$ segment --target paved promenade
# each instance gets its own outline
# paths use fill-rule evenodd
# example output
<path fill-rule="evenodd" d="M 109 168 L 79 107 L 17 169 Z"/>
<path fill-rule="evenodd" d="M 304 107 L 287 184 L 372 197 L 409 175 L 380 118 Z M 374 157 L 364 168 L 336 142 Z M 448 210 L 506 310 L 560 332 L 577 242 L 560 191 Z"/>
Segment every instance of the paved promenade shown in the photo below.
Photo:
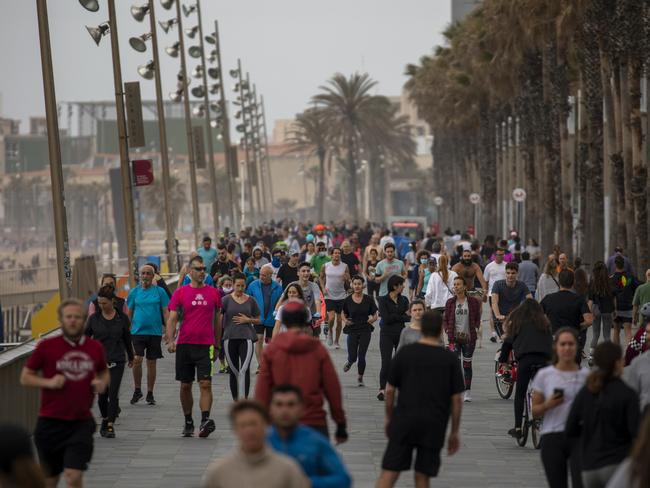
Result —
<path fill-rule="evenodd" d="M 94 456 L 87 478 L 87 485 L 94 488 L 123 487 L 133 488 L 168 487 L 198 487 L 207 464 L 229 452 L 235 442 L 226 417 L 231 400 L 226 375 L 218 375 L 213 378 L 215 398 L 212 414 L 218 429 L 207 439 L 180 437 L 183 421 L 178 395 L 179 388 L 173 377 L 173 355 L 167 355 L 159 364 L 156 392 L 157 406 L 149 406 L 142 402 L 132 407 L 129 402 L 132 392 L 132 376 L 129 371 L 125 373 L 120 399 L 122 413 L 116 425 L 117 439 L 96 438 Z M 484 339 L 481 349 L 477 348 L 474 361 L 473 403 L 464 403 L 461 426 L 461 451 L 451 458 L 443 454 L 441 473 L 431 486 L 453 488 L 476 487 L 546 487 L 538 451 L 533 450 L 530 444 L 521 449 L 506 433 L 513 423 L 513 400 L 500 400 L 495 388 L 493 365 L 496 345 Z M 356 367 L 346 374 L 341 371 L 346 357 L 345 346 L 331 352 L 341 379 L 349 425 L 350 440 L 340 447 L 340 452 L 353 475 L 355 488 L 371 488 L 377 478 L 386 441 L 383 431 L 383 404 L 376 400 L 379 366 L 378 331 L 375 331 L 369 352 L 365 388 L 356 387 Z M 397 486 L 413 487 L 412 475 L 405 472 Z M 200 417 L 195 387 L 194 419 L 197 426 Z"/>

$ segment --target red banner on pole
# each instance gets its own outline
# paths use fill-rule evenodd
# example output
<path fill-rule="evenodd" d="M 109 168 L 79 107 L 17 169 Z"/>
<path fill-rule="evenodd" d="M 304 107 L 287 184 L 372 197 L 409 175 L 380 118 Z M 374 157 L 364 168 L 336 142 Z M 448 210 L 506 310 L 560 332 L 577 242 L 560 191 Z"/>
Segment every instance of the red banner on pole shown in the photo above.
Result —
<path fill-rule="evenodd" d="M 132 168 L 135 185 L 136 187 L 141 186 L 146 186 L 152 184 L 154 180 L 153 168 L 152 164 L 152 160 L 147 159 L 145 160 L 132 160 Z"/>

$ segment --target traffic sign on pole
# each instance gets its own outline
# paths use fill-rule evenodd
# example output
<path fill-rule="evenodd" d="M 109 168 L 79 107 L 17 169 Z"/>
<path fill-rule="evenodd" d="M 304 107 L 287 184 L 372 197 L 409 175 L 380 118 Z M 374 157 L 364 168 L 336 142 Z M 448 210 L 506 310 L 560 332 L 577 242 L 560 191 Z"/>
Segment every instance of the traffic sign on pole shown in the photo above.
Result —
<path fill-rule="evenodd" d="M 473 193 L 469 195 L 469 201 L 474 205 L 476 205 L 480 203 L 481 199 L 480 194 L 477 193 Z"/>
<path fill-rule="evenodd" d="M 439 206 L 441 206 L 444 202 L 443 198 L 439 196 L 437 196 L 433 198 L 433 201 L 434 205 Z"/>
<path fill-rule="evenodd" d="M 524 202 L 526 199 L 526 192 L 524 189 L 520 188 L 515 188 L 512 193 L 512 197 L 514 201 L 519 202 Z"/>

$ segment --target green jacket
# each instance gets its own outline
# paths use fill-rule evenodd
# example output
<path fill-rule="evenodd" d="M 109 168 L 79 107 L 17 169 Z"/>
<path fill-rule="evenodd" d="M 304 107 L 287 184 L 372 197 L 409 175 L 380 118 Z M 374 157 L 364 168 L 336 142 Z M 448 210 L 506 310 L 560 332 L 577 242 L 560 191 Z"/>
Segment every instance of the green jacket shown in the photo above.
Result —
<path fill-rule="evenodd" d="M 326 263 L 331 261 L 331 259 L 328 255 L 322 256 L 320 256 L 317 254 L 312 257 L 310 264 L 316 275 L 319 276 L 321 271 L 322 266 Z"/>

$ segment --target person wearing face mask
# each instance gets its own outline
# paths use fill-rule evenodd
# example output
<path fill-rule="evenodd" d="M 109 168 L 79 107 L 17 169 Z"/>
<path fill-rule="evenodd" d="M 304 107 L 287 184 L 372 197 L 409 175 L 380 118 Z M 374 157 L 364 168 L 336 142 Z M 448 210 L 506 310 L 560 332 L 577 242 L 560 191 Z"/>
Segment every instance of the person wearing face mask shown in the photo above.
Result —
<path fill-rule="evenodd" d="M 430 255 L 428 251 L 419 251 L 416 258 L 418 263 L 416 267 L 417 272 L 415 292 L 414 296 L 410 299 L 416 298 L 423 299 L 431 274 L 435 272 L 437 263 L 435 258 L 431 259 Z"/>
<path fill-rule="evenodd" d="M 327 253 L 327 248 L 325 242 L 318 242 L 316 248 L 317 253 L 312 258 L 310 262 L 313 271 L 316 276 L 320 276 L 321 270 L 323 265 L 331 260 Z"/>
<path fill-rule="evenodd" d="M 272 251 L 272 256 L 271 263 L 264 265 L 263 268 L 267 268 L 271 269 L 272 273 L 272 280 L 278 282 L 279 282 L 278 278 L 278 274 L 281 267 L 283 263 L 282 263 L 285 253 L 282 249 L 278 248 L 274 248 Z"/>

